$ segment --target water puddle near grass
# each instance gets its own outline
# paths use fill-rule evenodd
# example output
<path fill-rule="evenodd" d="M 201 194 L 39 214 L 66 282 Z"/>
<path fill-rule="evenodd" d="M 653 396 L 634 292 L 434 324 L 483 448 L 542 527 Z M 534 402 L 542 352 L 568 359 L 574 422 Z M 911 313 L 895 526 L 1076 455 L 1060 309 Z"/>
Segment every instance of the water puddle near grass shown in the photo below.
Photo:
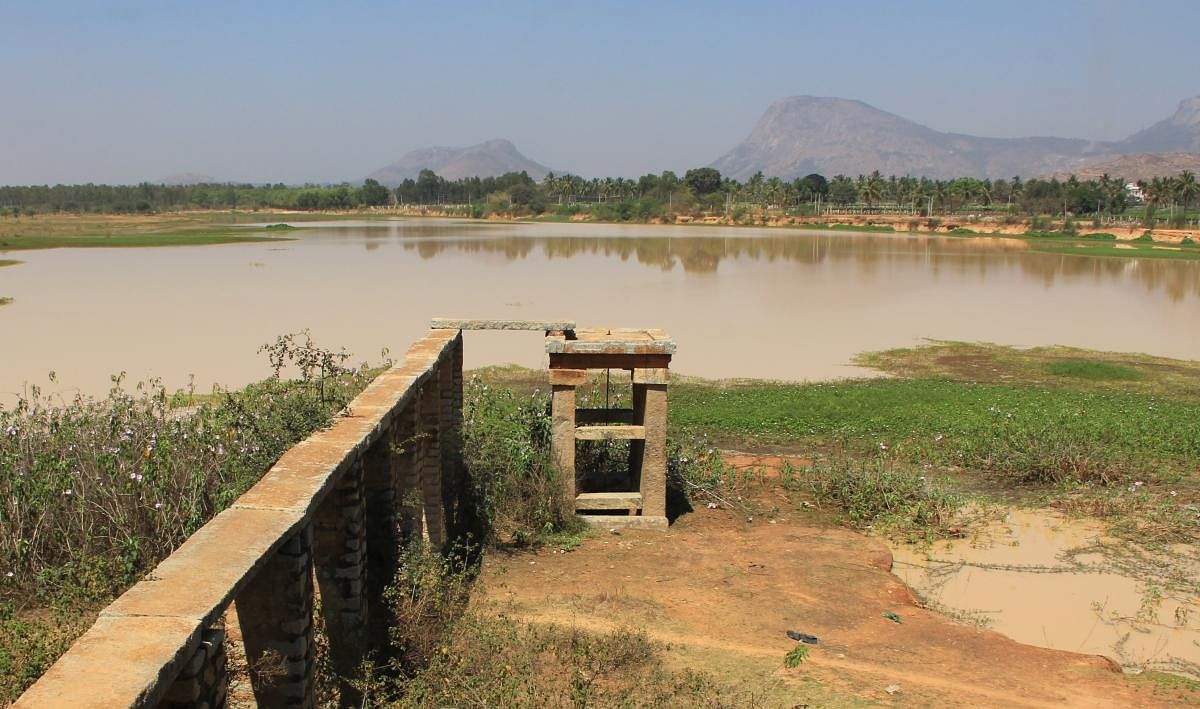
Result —
<path fill-rule="evenodd" d="M 1068 519 L 1048 510 L 1013 510 L 972 538 L 939 542 L 928 548 L 895 546 L 893 572 L 915 590 L 930 606 L 957 620 L 989 628 L 1025 644 L 1110 657 L 1127 671 L 1160 670 L 1200 679 L 1200 600 L 1194 588 L 1191 593 L 1157 585 L 1148 574 L 1117 570 L 1103 548 L 1119 541 L 1105 537 L 1103 525 L 1093 521 Z M 1200 569 L 1192 569 L 1192 578 L 1200 577 Z"/>

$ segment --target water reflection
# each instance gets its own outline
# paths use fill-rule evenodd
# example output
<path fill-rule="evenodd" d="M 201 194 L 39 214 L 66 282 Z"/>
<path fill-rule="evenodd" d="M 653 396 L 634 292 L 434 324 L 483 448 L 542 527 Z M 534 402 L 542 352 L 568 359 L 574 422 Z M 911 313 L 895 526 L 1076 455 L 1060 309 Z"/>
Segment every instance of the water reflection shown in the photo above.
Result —
<path fill-rule="evenodd" d="M 414 251 L 423 259 L 433 259 L 447 252 L 500 255 L 510 260 L 538 257 L 552 260 L 587 255 L 614 257 L 671 272 L 678 267 L 688 274 L 716 273 L 724 260 L 733 259 L 818 265 L 827 262 L 854 262 L 865 277 L 892 263 L 922 264 L 934 278 L 944 273 L 988 275 L 989 271 L 1015 268 L 1049 288 L 1058 279 L 1093 279 L 1098 282 L 1131 280 L 1150 290 L 1162 290 L 1173 302 L 1200 295 L 1200 262 L 1163 260 L 1080 257 L 1031 251 L 1027 242 L 1018 239 L 986 238 L 964 239 L 923 236 L 910 237 L 791 232 L 785 235 L 716 237 L 696 236 L 652 237 L 509 236 L 484 238 L 463 238 L 457 235 L 433 238 L 425 231 L 451 231 L 422 229 L 415 234 L 404 234 L 403 248 Z M 364 243 L 369 251 L 377 248 L 386 237 L 378 233 Z"/>

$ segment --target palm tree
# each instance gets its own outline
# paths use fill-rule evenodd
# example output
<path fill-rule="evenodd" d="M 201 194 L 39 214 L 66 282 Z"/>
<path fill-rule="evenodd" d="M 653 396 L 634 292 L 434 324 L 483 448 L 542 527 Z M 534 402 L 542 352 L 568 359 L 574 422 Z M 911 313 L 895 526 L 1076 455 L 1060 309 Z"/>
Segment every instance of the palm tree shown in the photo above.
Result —
<path fill-rule="evenodd" d="M 1175 196 L 1183 206 L 1185 213 L 1192 202 L 1200 193 L 1200 183 L 1197 183 L 1195 174 L 1190 171 L 1185 170 L 1172 180 L 1172 190 Z"/>

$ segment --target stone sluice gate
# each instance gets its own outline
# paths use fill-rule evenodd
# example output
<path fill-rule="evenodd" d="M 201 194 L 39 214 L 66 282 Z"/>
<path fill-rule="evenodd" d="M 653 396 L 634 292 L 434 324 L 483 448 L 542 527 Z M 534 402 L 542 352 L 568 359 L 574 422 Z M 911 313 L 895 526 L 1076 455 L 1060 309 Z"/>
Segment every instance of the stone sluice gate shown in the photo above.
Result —
<path fill-rule="evenodd" d="M 464 524 L 460 501 L 467 482 L 461 454 L 463 329 L 545 330 L 552 388 L 553 456 L 562 469 L 575 470 L 575 441 L 631 439 L 630 480 L 637 489 L 576 492 L 577 477 L 567 474 L 563 494 L 575 498 L 575 509 L 595 525 L 665 527 L 666 384 L 674 343 L 658 330 L 579 330 L 569 321 L 434 320 L 429 334 L 412 345 L 401 362 L 378 376 L 331 424 L 288 450 L 252 488 L 192 535 L 150 573 L 100 613 L 95 623 L 13 706 L 18 707 L 224 707 L 227 688 L 224 618 L 235 611 L 248 666 L 271 671 L 250 673 L 255 699 L 261 707 L 314 706 L 314 601 L 317 593 L 332 665 L 341 677 L 351 676 L 372 649 L 385 645 L 388 628 L 384 622 L 383 591 L 394 581 L 402 542 L 419 536 L 439 548 Z M 575 409 L 575 390 L 596 369 L 628 369 L 634 392 L 633 409 Z"/>

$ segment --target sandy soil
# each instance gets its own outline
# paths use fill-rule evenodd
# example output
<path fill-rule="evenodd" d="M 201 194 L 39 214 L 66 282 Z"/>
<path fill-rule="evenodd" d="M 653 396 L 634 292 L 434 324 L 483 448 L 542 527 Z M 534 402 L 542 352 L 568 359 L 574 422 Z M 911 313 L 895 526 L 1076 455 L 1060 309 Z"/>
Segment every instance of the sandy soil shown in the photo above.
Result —
<path fill-rule="evenodd" d="M 838 706 L 880 702 L 941 706 L 1161 706 L 1173 699 L 1145 683 L 1132 681 L 1105 658 L 1022 645 L 995 632 L 960 625 L 922 607 L 914 594 L 891 571 L 892 555 L 884 544 L 854 532 L 821 524 L 816 513 L 790 511 L 784 498 L 759 500 L 786 511 L 778 518 L 748 521 L 741 511 L 703 508 L 679 517 L 667 532 L 641 530 L 603 531 L 570 553 L 557 550 L 490 556 L 477 588 L 476 604 L 482 609 L 531 622 L 555 623 L 597 631 L 632 625 L 665 644 L 668 665 L 704 670 L 733 682 L 767 689 L 771 706 Z M 800 668 L 785 669 L 782 657 L 796 645 L 785 634 L 790 628 L 820 638 Z M 881 616 L 886 611 L 899 615 L 901 624 Z"/>

